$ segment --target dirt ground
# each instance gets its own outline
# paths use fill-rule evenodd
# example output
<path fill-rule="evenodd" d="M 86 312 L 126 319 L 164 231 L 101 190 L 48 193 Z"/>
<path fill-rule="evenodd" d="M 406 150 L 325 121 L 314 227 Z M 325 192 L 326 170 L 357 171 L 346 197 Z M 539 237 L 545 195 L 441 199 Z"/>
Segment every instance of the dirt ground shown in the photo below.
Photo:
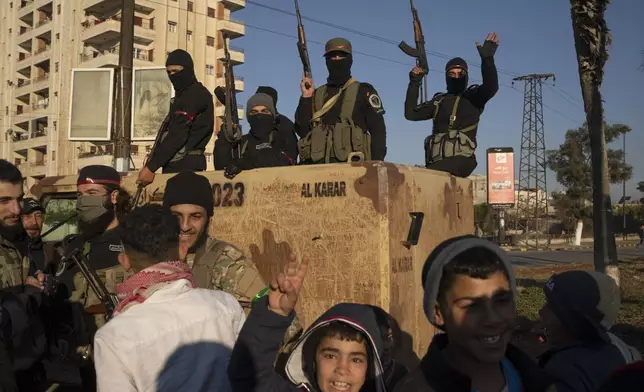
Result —
<path fill-rule="evenodd" d="M 521 317 L 521 327 L 513 342 L 520 346 L 535 358 L 546 349 L 546 345 L 538 342 L 538 335 L 532 332 L 538 317 L 538 312 L 545 302 L 543 291 L 542 287 L 550 276 L 554 273 L 570 270 L 585 269 L 592 269 L 593 265 L 569 265 L 565 266 L 554 266 L 534 268 L 521 268 L 515 269 L 518 291 L 518 310 Z M 636 262 L 620 263 L 621 307 L 617 322 L 610 331 L 617 335 L 627 343 L 637 348 L 640 352 L 644 353 L 644 260 Z"/>

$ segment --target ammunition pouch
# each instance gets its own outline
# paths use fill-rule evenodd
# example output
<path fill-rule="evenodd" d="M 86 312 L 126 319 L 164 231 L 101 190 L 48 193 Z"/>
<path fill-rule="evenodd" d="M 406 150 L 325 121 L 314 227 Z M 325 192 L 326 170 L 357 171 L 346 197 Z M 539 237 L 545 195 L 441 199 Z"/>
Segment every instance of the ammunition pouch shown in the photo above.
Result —
<path fill-rule="evenodd" d="M 468 135 L 467 133 L 477 128 L 478 122 L 462 129 L 455 129 L 454 125 L 461 96 L 457 96 L 449 121 L 448 131 L 435 133 L 427 137 L 424 142 L 425 152 L 425 161 L 427 166 L 444 159 L 460 156 L 468 158 L 474 156 L 477 145 Z M 442 98 L 435 103 L 434 119 L 438 118 L 437 117 Z M 434 127 L 436 130 L 436 120 L 434 120 Z"/>
<path fill-rule="evenodd" d="M 330 98 L 322 107 L 317 109 L 313 115 L 311 123 L 311 131 L 297 143 L 301 161 L 309 161 L 313 163 L 328 163 L 334 161 L 346 162 L 352 152 L 362 152 L 367 160 L 371 160 L 371 138 L 369 134 L 355 125 L 352 117 L 360 84 L 351 78 L 337 94 Z M 333 125 L 323 124 L 321 119 L 339 100 L 343 93 L 340 114 L 337 122 Z M 324 101 L 327 86 L 323 86 L 316 91 L 315 102 L 320 103 Z"/>

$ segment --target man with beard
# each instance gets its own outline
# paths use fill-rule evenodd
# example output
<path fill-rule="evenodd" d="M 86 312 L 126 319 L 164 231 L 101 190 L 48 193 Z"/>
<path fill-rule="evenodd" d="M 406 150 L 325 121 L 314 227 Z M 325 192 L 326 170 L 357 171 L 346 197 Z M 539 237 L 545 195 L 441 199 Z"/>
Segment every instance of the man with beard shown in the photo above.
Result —
<path fill-rule="evenodd" d="M 215 159 L 216 168 L 225 168 L 225 177 L 232 179 L 243 170 L 249 170 L 257 168 L 295 165 L 297 158 L 297 146 L 291 142 L 289 146 L 288 139 L 292 136 L 285 136 L 277 122 L 277 114 L 272 96 L 262 93 L 257 93 L 248 100 L 247 107 L 247 119 L 251 127 L 249 133 L 242 136 L 240 143 L 240 157 L 233 160 L 233 146 L 224 138 L 218 138 L 215 143 L 216 154 Z"/>
<path fill-rule="evenodd" d="M 21 210 L 21 203 L 24 196 L 22 175 L 17 167 L 5 160 L 0 160 L 0 289 L 10 289 L 15 292 L 21 293 L 28 276 L 29 266 L 28 259 L 22 255 L 17 244 L 24 234 L 20 218 Z"/>
<path fill-rule="evenodd" d="M 193 61 L 189 53 L 181 49 L 177 49 L 169 54 L 166 63 L 167 72 L 175 91 L 175 97 L 169 112 L 169 122 L 163 134 L 158 136 L 160 141 L 151 155 L 145 167 L 140 171 L 137 182 L 145 186 L 154 181 L 155 173 L 159 168 L 163 168 L 163 173 L 175 173 L 185 171 L 201 171 L 206 170 L 206 159 L 204 153 L 205 148 L 212 136 L 214 124 L 214 107 L 211 93 L 196 79 Z"/>
<path fill-rule="evenodd" d="M 343 38 L 335 38 L 328 41 L 325 47 L 326 63 L 329 74 L 326 85 L 315 89 L 312 79 L 304 77 L 300 85 L 302 94 L 295 116 L 295 131 L 302 138 L 299 142 L 300 162 L 308 164 L 346 162 L 352 152 L 362 152 L 366 160 L 384 160 L 386 153 L 386 129 L 384 119 L 385 111 L 378 93 L 371 84 L 358 82 L 351 77 L 352 49 L 350 42 Z"/>
<path fill-rule="evenodd" d="M 45 272 L 47 264 L 53 255 L 50 247 L 45 247 L 40 237 L 43 226 L 45 210 L 38 201 L 32 198 L 25 198 L 22 203 L 22 211 L 21 220 L 26 234 L 24 239 L 26 247 L 26 254 L 30 262 L 29 275 L 32 276 L 38 272 Z"/>
<path fill-rule="evenodd" d="M 167 181 L 163 202 L 164 207 L 168 208 L 177 218 L 180 224 L 179 253 L 181 258 L 191 267 L 197 287 L 224 291 L 234 296 L 248 315 L 252 303 L 267 292 L 267 286 L 253 261 L 245 258 L 243 252 L 233 245 L 208 236 L 208 228 L 214 212 L 214 204 L 210 183 L 206 178 L 193 172 L 185 172 L 176 175 Z M 288 342 L 302 330 L 297 318 L 287 332 L 284 342 Z"/>
<path fill-rule="evenodd" d="M 459 177 L 468 177 L 477 166 L 475 152 L 477 145 L 477 130 L 479 121 L 486 104 L 498 91 L 498 75 L 494 60 L 494 55 L 499 44 L 496 33 L 488 34 L 483 45 L 476 43 L 482 62 L 481 68 L 483 84 L 468 87 L 468 65 L 462 58 L 455 58 L 449 61 L 445 67 L 447 87 L 447 93 L 437 93 L 430 101 L 418 105 L 419 90 L 424 73 L 419 67 L 412 68 L 405 104 L 405 119 L 412 121 L 434 120 L 432 134 L 425 139 L 425 157 L 426 167 L 433 170 L 443 171 Z"/>

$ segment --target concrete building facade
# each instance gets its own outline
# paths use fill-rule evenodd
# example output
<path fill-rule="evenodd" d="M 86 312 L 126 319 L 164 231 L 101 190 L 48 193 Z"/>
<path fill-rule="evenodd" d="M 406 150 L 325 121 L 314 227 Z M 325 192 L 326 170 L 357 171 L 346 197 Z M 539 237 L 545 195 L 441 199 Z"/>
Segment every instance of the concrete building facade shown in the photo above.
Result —
<path fill-rule="evenodd" d="M 0 157 L 16 164 L 26 178 L 28 187 L 45 176 L 76 174 L 80 168 L 92 164 L 112 165 L 114 148 L 112 142 L 70 142 L 67 137 L 69 123 L 70 91 L 72 68 L 87 68 L 118 67 L 120 34 L 121 0 L 2 0 L 0 7 Z M 222 31 L 237 39 L 245 35 L 245 25 L 230 18 L 233 13 L 245 7 L 245 0 L 135 0 L 134 67 L 164 66 L 167 54 L 175 49 L 184 49 L 193 56 L 197 78 L 212 92 L 215 87 L 224 83 L 223 63 L 219 60 L 224 57 Z M 131 169 L 140 169 L 152 142 L 137 142 L 132 144 L 132 158 Z M 244 63 L 244 50 L 230 44 L 231 58 L 235 65 Z M 214 98 L 218 119 L 214 129 L 218 131 L 224 109 Z M 214 136 L 206 151 L 209 168 L 213 167 L 212 148 Z M 243 92 L 244 86 L 243 78 L 237 76 L 236 89 Z"/>

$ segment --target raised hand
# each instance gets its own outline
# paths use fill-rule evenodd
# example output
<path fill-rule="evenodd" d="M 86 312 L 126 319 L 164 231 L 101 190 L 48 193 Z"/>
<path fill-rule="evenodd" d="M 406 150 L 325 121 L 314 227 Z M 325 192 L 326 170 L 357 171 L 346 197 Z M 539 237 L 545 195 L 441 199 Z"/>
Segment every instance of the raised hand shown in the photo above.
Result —
<path fill-rule="evenodd" d="M 295 255 L 291 254 L 289 258 L 289 262 L 287 266 L 286 273 L 280 273 L 271 281 L 268 295 L 269 309 L 274 312 L 283 316 L 288 316 L 293 310 L 297 302 L 304 279 L 306 275 L 309 263 L 308 257 L 303 257 L 302 262 L 299 267 Z"/>
<path fill-rule="evenodd" d="M 303 76 L 300 86 L 301 88 L 302 97 L 307 98 L 308 98 L 312 97 L 315 91 L 315 87 L 312 78 L 310 78 Z"/>
<path fill-rule="evenodd" d="M 493 57 L 500 43 L 500 40 L 498 40 L 496 31 L 493 33 L 489 33 L 486 38 L 482 46 L 477 40 L 476 45 L 480 55 L 482 58 L 489 57 Z"/>

